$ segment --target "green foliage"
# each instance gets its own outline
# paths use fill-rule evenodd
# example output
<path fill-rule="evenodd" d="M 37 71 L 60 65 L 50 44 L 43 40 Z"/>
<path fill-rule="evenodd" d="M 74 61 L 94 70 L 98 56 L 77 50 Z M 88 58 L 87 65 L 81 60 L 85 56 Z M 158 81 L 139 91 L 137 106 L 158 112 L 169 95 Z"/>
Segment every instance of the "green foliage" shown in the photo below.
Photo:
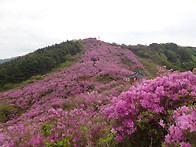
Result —
<path fill-rule="evenodd" d="M 135 63 L 127 58 L 123 58 L 122 61 L 123 64 L 126 65 L 131 66 L 135 64 Z"/>
<path fill-rule="evenodd" d="M 105 84 L 110 82 L 114 80 L 110 75 L 106 74 L 107 75 L 102 75 L 96 79 L 99 80 L 97 81 L 104 83 Z"/>
<path fill-rule="evenodd" d="M 58 66 L 57 67 L 52 69 L 52 72 L 55 72 L 60 70 L 61 69 L 69 67 L 75 62 L 79 60 L 79 56 L 72 56 L 71 54 L 67 54 L 65 57 L 65 59 L 66 61 L 62 63 Z"/>
<path fill-rule="evenodd" d="M 68 135 L 70 136 L 64 136 L 64 140 L 62 140 L 56 143 L 58 144 L 55 146 L 60 147 L 69 147 L 70 146 L 68 142 L 71 140 L 72 136 L 73 135 Z"/>
<path fill-rule="evenodd" d="M 132 134 L 132 135 L 129 139 L 125 140 L 122 142 L 122 146 L 135 146 L 137 144 L 138 146 L 145 147 L 147 145 L 155 146 L 159 146 L 161 144 L 160 140 L 163 140 L 167 132 L 166 131 L 164 128 L 160 128 L 160 126 L 157 121 L 153 120 L 152 120 L 145 118 L 146 119 L 141 119 L 141 121 L 136 123 L 138 127 L 136 132 Z"/>
<path fill-rule="evenodd" d="M 188 129 L 183 132 L 184 136 L 190 144 L 195 145 L 196 145 L 196 138 L 195 140 L 196 136 L 196 131 L 190 132 L 190 130 Z"/>
<path fill-rule="evenodd" d="M 116 43 L 114 42 L 109 45 L 116 46 L 120 46 Z"/>
<path fill-rule="evenodd" d="M 144 66 L 144 70 L 145 68 L 150 74 L 149 78 L 155 78 L 157 75 L 158 69 L 159 71 L 159 66 L 152 61 L 151 60 L 139 57 L 137 57 L 138 61 Z"/>
<path fill-rule="evenodd" d="M 55 143 L 48 142 L 47 140 L 44 141 L 45 145 L 45 147 L 70 147 L 71 145 L 69 143 L 70 139 L 71 141 L 72 135 L 67 135 L 69 136 L 64 136 L 64 140 L 61 140 L 56 143 L 56 146 Z"/>
<path fill-rule="evenodd" d="M 14 88 L 14 85 L 10 83 L 8 83 L 4 85 L 0 90 L 1 91 L 6 91 L 11 89 Z"/>
<path fill-rule="evenodd" d="M 98 147 L 99 146 L 113 146 L 117 143 L 114 141 L 114 137 L 116 136 L 117 131 L 115 131 L 112 133 L 111 131 L 112 127 L 110 126 L 111 127 L 107 127 L 106 130 L 105 135 L 106 133 L 106 135 L 99 139 Z"/>
<path fill-rule="evenodd" d="M 47 137 L 45 136 L 49 136 L 50 135 L 50 131 L 52 127 L 52 125 L 45 123 L 43 123 L 41 127 L 41 135 Z"/>
<path fill-rule="evenodd" d="M 33 76 L 29 79 L 23 82 L 22 84 L 26 85 L 32 83 L 37 80 L 43 80 L 45 77 L 41 75 L 36 75 L 38 76 Z"/>
<path fill-rule="evenodd" d="M 195 48 L 187 47 L 180 47 L 173 43 L 159 44 L 154 43 L 147 46 L 138 45 L 136 46 L 130 46 L 132 45 L 127 46 L 125 46 L 133 52 L 133 53 L 142 58 L 146 59 L 150 59 L 154 64 L 159 64 L 157 65 L 162 66 L 166 65 L 168 69 L 173 68 L 171 69 L 183 71 L 191 70 L 195 67 L 196 63 L 196 50 Z"/>
<path fill-rule="evenodd" d="M 8 104 L 4 103 L 5 104 L 0 104 L 0 123 L 3 123 L 9 120 L 10 118 L 10 114 L 12 114 L 13 110 L 12 106 Z"/>

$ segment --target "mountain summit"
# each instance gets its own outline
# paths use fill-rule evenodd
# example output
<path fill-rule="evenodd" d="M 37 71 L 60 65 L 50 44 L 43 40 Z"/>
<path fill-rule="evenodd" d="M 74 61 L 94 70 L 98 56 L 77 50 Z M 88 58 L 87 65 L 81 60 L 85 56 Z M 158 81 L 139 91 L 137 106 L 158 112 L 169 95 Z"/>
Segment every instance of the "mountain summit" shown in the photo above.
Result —
<path fill-rule="evenodd" d="M 121 81 L 125 75 L 129 75 L 134 73 L 134 71 L 140 70 L 145 72 L 143 65 L 137 60 L 135 56 L 130 50 L 119 47 L 113 46 L 109 44 L 102 41 L 97 40 L 92 38 L 82 40 L 83 47 L 84 53 L 80 58 L 78 62 L 74 63 L 72 66 L 62 69 L 58 72 L 45 75 L 43 80 L 36 80 L 32 83 L 26 86 L 21 89 L 5 92 L 0 94 L 1 104 L 6 103 L 10 104 L 14 107 L 12 111 L 21 111 L 24 115 L 15 114 L 15 113 L 8 117 L 9 121 L 6 123 L 16 123 L 21 121 L 30 122 L 37 120 L 38 121 L 47 110 L 53 107 L 62 107 L 67 100 L 66 98 L 71 97 L 88 92 L 95 90 L 101 92 L 112 87 L 118 89 L 118 87 L 122 86 Z"/>

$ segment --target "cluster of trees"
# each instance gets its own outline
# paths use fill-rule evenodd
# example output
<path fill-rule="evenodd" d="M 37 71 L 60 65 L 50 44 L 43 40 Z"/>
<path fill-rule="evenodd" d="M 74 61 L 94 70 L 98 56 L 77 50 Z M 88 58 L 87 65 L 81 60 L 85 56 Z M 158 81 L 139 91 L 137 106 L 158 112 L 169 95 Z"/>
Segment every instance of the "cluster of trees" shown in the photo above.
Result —
<path fill-rule="evenodd" d="M 63 42 L 59 44 L 57 44 L 40 49 L 34 52 L 10 61 L 2 64 L 0 64 L 0 89 L 1 87 L 1 90 L 4 85 L 5 87 L 10 84 L 22 82 L 22 81 L 26 80 L 35 75 L 41 75 L 46 73 L 50 71 L 54 68 L 56 67 L 67 60 L 66 56 L 69 55 L 75 55 L 80 52 L 82 47 L 80 43 L 76 41 L 66 41 L 68 42 Z"/>
<path fill-rule="evenodd" d="M 153 43 L 148 46 L 138 45 L 134 46 L 128 45 L 129 46 L 123 45 L 122 46 L 127 48 L 131 50 L 132 52 L 140 57 L 145 58 L 151 59 L 154 63 L 161 65 L 165 65 L 170 69 L 178 70 L 183 71 L 191 70 L 191 72 L 196 65 L 196 48 L 190 47 L 182 47 L 172 43 L 161 44 Z"/>

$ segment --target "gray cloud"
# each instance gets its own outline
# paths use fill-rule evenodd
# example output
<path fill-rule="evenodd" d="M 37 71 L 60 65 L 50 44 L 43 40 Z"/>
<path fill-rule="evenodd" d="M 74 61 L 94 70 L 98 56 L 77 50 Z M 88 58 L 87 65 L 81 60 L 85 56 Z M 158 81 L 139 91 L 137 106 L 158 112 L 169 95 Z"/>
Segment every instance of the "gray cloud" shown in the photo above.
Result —
<path fill-rule="evenodd" d="M 0 58 L 4 58 L 22 55 L 42 47 L 67 40 L 76 39 L 81 39 L 89 37 L 96 37 L 100 36 L 102 40 L 109 42 L 113 42 L 131 44 L 148 44 L 156 42 L 158 43 L 173 42 L 182 45 L 196 46 L 196 17 L 195 1 L 191 0 L 187 1 L 183 0 L 164 0 L 166 1 L 158 0 L 141 0 L 137 1 L 133 0 L 124 0 L 120 1 L 116 0 L 101 0 L 97 1 L 87 0 L 55 0 L 0 0 Z"/>

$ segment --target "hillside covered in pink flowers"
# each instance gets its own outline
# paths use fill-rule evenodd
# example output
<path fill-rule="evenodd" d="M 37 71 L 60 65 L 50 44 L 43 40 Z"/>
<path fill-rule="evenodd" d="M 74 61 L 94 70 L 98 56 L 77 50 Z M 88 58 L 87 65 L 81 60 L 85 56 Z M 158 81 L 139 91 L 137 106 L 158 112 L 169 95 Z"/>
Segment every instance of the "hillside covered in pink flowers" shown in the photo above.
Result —
<path fill-rule="evenodd" d="M 141 81 L 136 82 L 132 85 L 123 81 L 123 77 L 130 75 L 139 70 L 148 77 L 149 73 L 130 50 L 117 46 L 92 38 L 81 40 L 84 53 L 80 56 L 79 60 L 71 65 L 70 67 L 64 68 L 55 73 L 47 73 L 42 80 L 35 80 L 29 84 L 14 90 L 0 93 L 0 146 L 6 147 L 23 146 L 33 147 L 42 146 L 52 147 L 81 146 L 164 146 L 196 146 L 196 133 L 196 75 L 189 71 L 180 73 L 176 71 L 161 69 L 158 76 L 153 79 L 145 78 Z"/>

